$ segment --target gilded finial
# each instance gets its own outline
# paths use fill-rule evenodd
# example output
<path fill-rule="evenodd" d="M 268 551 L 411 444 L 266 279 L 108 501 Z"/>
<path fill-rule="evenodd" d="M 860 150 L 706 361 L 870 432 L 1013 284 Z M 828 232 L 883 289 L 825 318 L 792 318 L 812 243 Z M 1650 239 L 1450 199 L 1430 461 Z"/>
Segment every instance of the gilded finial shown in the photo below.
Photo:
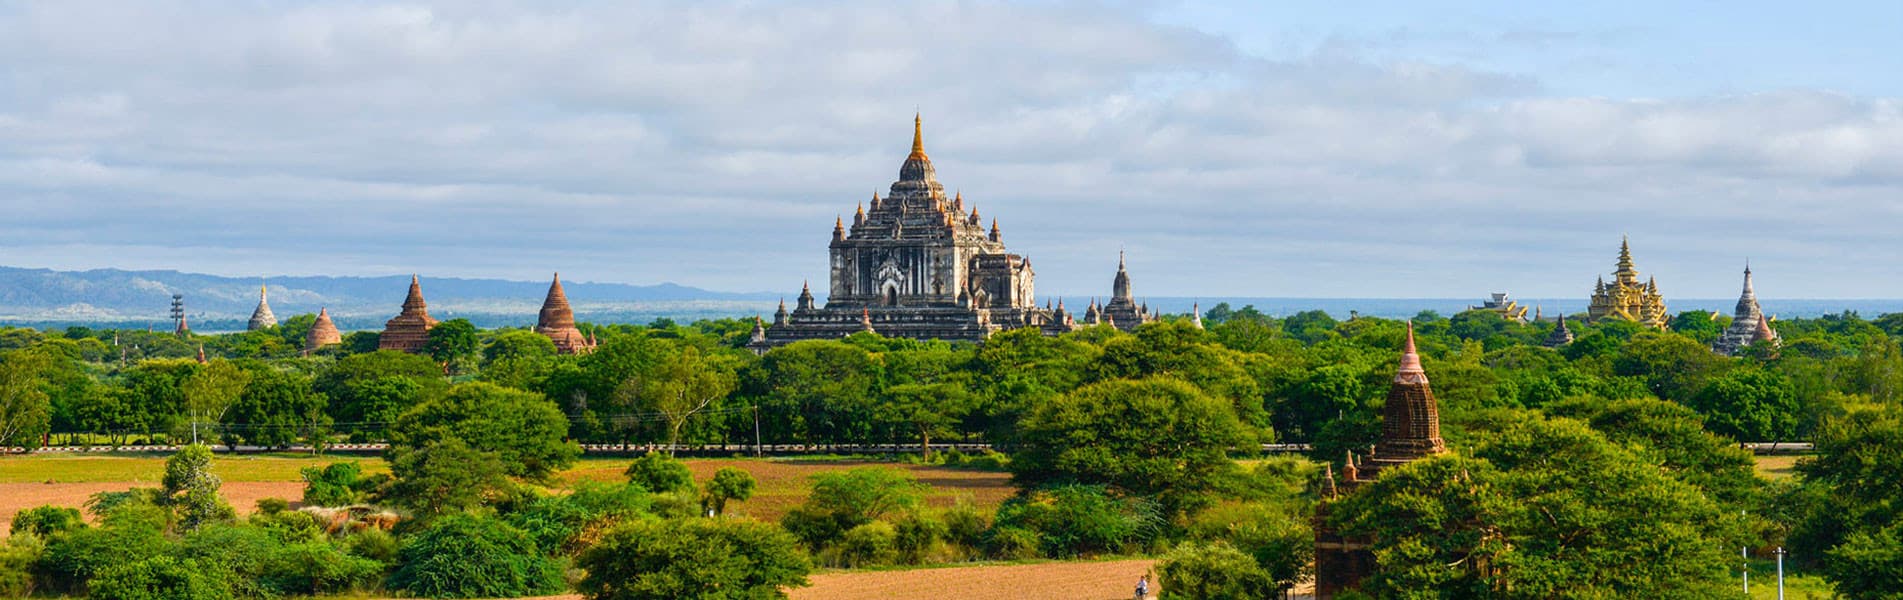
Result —
<path fill-rule="evenodd" d="M 915 113 L 915 127 L 914 138 L 910 158 L 917 159 L 927 159 L 922 143 L 922 118 L 919 113 Z"/>

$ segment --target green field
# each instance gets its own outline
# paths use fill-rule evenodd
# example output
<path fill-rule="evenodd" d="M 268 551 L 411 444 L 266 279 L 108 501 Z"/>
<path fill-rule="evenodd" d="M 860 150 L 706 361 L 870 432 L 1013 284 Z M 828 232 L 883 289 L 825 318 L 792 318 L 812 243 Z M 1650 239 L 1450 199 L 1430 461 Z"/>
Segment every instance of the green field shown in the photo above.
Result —
<path fill-rule="evenodd" d="M 67 454 L 40 454 L 0 458 L 0 483 L 102 483 L 106 482 L 155 483 L 162 478 L 165 455 L 100 453 L 79 455 Z M 387 465 L 379 458 L 358 456 L 313 456 L 306 454 L 256 454 L 234 455 L 219 454 L 214 460 L 214 471 L 226 482 L 300 481 L 299 469 L 309 466 L 320 466 L 335 462 L 359 462 L 367 473 L 388 472 Z"/>

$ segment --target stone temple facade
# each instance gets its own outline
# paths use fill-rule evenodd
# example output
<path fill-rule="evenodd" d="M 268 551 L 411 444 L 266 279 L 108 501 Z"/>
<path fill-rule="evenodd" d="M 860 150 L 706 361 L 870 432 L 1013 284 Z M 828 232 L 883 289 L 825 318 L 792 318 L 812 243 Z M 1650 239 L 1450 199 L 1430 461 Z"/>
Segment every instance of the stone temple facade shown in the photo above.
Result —
<path fill-rule="evenodd" d="M 428 331 L 439 323 L 427 313 L 427 306 L 420 288 L 420 280 L 414 275 L 400 314 L 388 320 L 379 340 L 379 350 L 394 350 L 413 353 L 419 353 L 425 350 L 428 340 Z"/>
<path fill-rule="evenodd" d="M 593 350 L 594 344 L 591 339 L 583 336 L 576 326 L 572 310 L 557 273 L 554 277 L 540 312 L 535 330 L 539 334 L 549 337 L 560 354 L 582 354 Z"/>
<path fill-rule="evenodd" d="M 317 317 L 306 337 L 305 351 L 308 352 L 317 350 L 327 345 L 338 344 L 342 342 L 342 335 L 328 314 L 327 308 L 320 308 L 320 312 Z"/>
<path fill-rule="evenodd" d="M 255 331 L 270 327 L 276 326 L 278 322 L 268 304 L 268 287 L 260 286 L 260 300 L 247 324 L 247 331 Z"/>
<path fill-rule="evenodd" d="M 1057 312 L 1034 305 L 1034 273 L 1030 259 L 1007 251 L 995 219 L 987 229 L 977 206 L 967 206 L 961 194 L 947 195 L 922 144 L 922 124 L 916 117 L 912 148 L 885 197 L 874 194 L 869 205 L 861 205 L 850 225 L 837 219 L 829 248 L 831 281 L 825 306 L 817 306 L 809 286 L 803 288 L 792 311 L 780 308 L 755 350 L 803 340 L 839 338 L 868 329 L 889 337 L 979 341 L 1000 330 L 1028 327 L 1050 330 L 1066 328 L 1069 321 Z"/>
<path fill-rule="evenodd" d="M 1375 563 L 1370 539 L 1346 536 L 1326 525 L 1332 501 L 1376 480 L 1382 470 L 1446 452 L 1446 447 L 1440 435 L 1437 405 L 1417 351 L 1410 322 L 1401 358 L 1383 410 L 1381 437 L 1369 455 L 1357 458 L 1351 451 L 1343 464 L 1343 477 L 1338 487 L 1331 465 L 1325 473 L 1322 492 L 1323 502 L 1317 507 L 1315 521 L 1316 598 L 1320 600 L 1335 598 L 1344 591 L 1357 588 L 1360 582 L 1372 573 Z"/>
<path fill-rule="evenodd" d="M 1628 243 L 1623 239 L 1614 280 L 1608 284 L 1603 277 L 1597 283 L 1589 304 L 1588 319 L 1595 322 L 1605 319 L 1612 319 L 1630 321 L 1655 329 L 1665 329 L 1670 319 L 1654 278 L 1642 283 L 1632 260 Z"/>
<path fill-rule="evenodd" d="M 1124 331 L 1133 331 L 1142 324 L 1156 321 L 1160 316 L 1151 310 L 1146 303 L 1139 304 L 1133 297 L 1131 279 L 1127 271 L 1123 254 L 1120 252 L 1117 272 L 1113 279 L 1113 294 L 1109 301 L 1100 306 L 1093 300 L 1086 311 L 1084 324 L 1089 325 L 1108 324 Z"/>
<path fill-rule="evenodd" d="M 1780 343 L 1779 335 L 1769 326 L 1769 320 L 1763 313 L 1755 296 L 1751 269 L 1747 266 L 1744 271 L 1743 291 L 1735 307 L 1733 322 L 1713 344 L 1713 352 L 1729 356 L 1736 356 L 1745 349 L 1760 341 L 1768 342 L 1774 346 Z"/>

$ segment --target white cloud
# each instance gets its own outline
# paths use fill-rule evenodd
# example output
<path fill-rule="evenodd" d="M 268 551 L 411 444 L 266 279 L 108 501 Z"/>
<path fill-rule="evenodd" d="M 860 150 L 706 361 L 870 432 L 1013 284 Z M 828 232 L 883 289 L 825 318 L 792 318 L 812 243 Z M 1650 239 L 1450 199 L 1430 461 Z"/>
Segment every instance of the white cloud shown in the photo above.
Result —
<path fill-rule="evenodd" d="M 537 278 L 553 268 L 598 280 L 672 281 L 725 289 L 782 289 L 821 275 L 830 220 L 894 178 L 914 106 L 926 112 L 926 140 L 944 181 L 1001 221 L 1011 247 L 1034 257 L 1047 292 L 1102 293 L 1110 253 L 1127 244 L 1144 294 L 1474 296 L 1501 287 L 1526 295 L 1578 293 L 1608 266 L 1616 236 L 1627 232 L 1664 285 L 1695 296 L 1733 294 L 1733 265 L 1747 255 L 1791 286 L 1765 295 L 1897 296 L 1903 289 L 1882 267 L 1903 257 L 1889 236 L 1903 220 L 1903 101 L 1806 90 L 1670 99 L 1557 96 L 1532 76 L 1396 57 L 1338 40 L 1301 59 L 1249 57 L 1224 38 L 1151 22 L 1138 6 L 1086 4 L 799 4 L 661 3 L 143 4 L 60 2 L 0 7 L 0 145 L 0 246 L 12 264 L 165 267 L 226 273 L 409 272 Z M 1567 45 L 1570 32 L 1541 32 L 1538 44 Z"/>

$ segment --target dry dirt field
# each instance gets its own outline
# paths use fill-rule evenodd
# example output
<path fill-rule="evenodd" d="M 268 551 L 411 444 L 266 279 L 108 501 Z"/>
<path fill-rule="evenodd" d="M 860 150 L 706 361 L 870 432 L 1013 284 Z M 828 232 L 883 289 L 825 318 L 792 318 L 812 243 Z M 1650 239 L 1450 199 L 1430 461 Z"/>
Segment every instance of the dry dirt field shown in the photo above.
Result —
<path fill-rule="evenodd" d="M 157 486 L 163 471 L 164 455 L 34 455 L 0 457 L 0 537 L 6 536 L 6 525 L 18 510 L 49 504 L 79 508 L 93 493 Z M 764 520 L 777 520 L 786 510 L 804 501 L 813 474 L 875 463 L 836 459 L 686 459 L 697 480 L 705 481 L 722 467 L 733 466 L 750 472 L 758 482 L 755 498 L 730 507 L 730 511 Z M 232 456 L 219 454 L 212 469 L 225 481 L 221 493 L 242 515 L 254 511 L 256 501 L 268 496 L 296 500 L 303 491 L 298 469 L 341 461 L 358 461 L 366 472 L 388 471 L 381 459 L 360 457 L 312 457 L 296 455 L 254 455 Z M 926 495 L 929 505 L 946 508 L 963 497 L 990 511 L 1014 492 L 1005 473 L 886 463 L 876 463 L 908 471 L 933 489 Z M 620 481 L 631 458 L 586 458 L 556 477 L 563 484 L 581 480 Z"/>
<path fill-rule="evenodd" d="M 1051 600 L 1125 600 L 1131 598 L 1137 579 L 1152 568 L 1153 560 L 1122 560 L 1114 561 L 956 567 L 870 572 L 834 572 L 810 576 L 811 586 L 794 590 L 789 594 L 793 600 L 1017 600 L 1028 599 Z"/>

